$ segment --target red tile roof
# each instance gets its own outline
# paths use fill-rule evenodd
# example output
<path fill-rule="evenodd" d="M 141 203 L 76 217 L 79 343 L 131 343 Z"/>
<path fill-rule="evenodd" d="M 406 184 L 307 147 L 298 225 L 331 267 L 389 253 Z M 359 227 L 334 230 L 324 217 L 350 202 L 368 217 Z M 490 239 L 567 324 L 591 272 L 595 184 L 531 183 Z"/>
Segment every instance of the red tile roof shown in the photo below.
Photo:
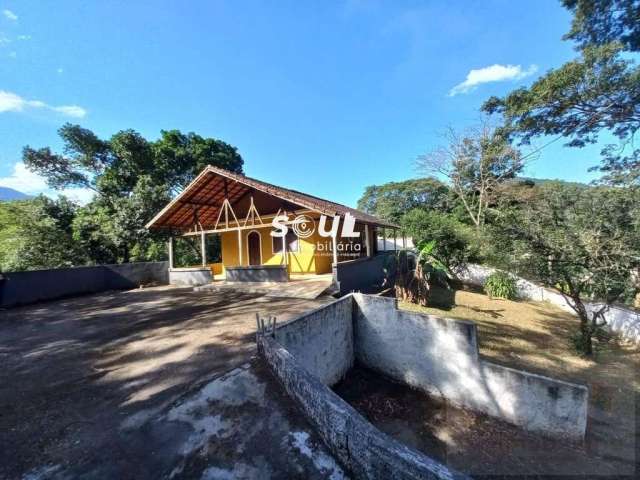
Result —
<path fill-rule="evenodd" d="M 385 227 L 398 227 L 392 223 L 385 221 L 366 213 L 347 206 L 294 190 L 281 187 L 213 166 L 207 166 L 183 191 L 147 224 L 147 228 L 167 228 L 188 229 L 194 225 L 194 215 L 202 225 L 213 225 L 218 217 L 223 199 L 227 197 L 232 205 L 252 189 L 268 194 L 304 208 L 329 216 L 350 214 L 359 222 Z"/>

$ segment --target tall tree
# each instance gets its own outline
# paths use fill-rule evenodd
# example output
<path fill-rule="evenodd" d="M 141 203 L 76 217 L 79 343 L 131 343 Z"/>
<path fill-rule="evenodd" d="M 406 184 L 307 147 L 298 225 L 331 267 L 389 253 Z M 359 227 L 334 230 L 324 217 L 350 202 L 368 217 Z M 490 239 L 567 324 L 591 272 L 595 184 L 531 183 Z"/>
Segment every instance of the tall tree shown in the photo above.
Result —
<path fill-rule="evenodd" d="M 110 140 L 102 140 L 92 132 L 77 125 L 66 124 L 58 130 L 63 143 L 62 153 L 53 153 L 49 147 L 37 149 L 27 146 L 23 150 L 23 161 L 30 170 L 43 176 L 52 188 L 84 187 L 93 189 L 96 193 L 106 198 L 128 195 L 134 189 L 139 176 L 147 175 L 155 185 L 163 185 L 172 193 L 184 188 L 208 163 L 238 173 L 242 172 L 243 160 L 236 148 L 216 139 L 202 137 L 193 133 L 184 134 L 177 130 L 161 131 L 161 138 L 151 143 L 134 130 L 123 130 L 112 136 Z"/>
<path fill-rule="evenodd" d="M 546 135 L 556 135 L 567 138 L 567 146 L 580 147 L 597 142 L 601 133 L 605 131 L 618 138 L 618 143 L 605 146 L 602 151 L 602 161 L 599 167 L 605 174 L 605 180 L 617 184 L 640 184 L 640 150 L 634 146 L 633 139 L 640 126 L 640 68 L 632 58 L 640 49 L 640 0 L 564 0 L 563 4 L 574 14 L 571 30 L 564 38 L 577 42 L 578 57 L 556 69 L 549 71 L 528 88 L 519 88 L 503 98 L 491 97 L 482 107 L 485 112 L 502 114 L 505 120 L 504 133 L 511 137 L 516 137 L 524 144 L 528 144 L 533 138 Z"/>
<path fill-rule="evenodd" d="M 568 304 L 580 318 L 580 330 L 576 338 L 576 347 L 587 356 L 593 353 L 592 338 L 604 323 L 603 314 L 609 306 L 626 295 L 632 296 L 635 286 L 634 272 L 640 265 L 640 194 L 639 190 L 604 187 L 589 188 L 559 183 L 550 183 L 541 186 L 536 195 L 528 200 L 526 208 L 503 208 L 494 227 L 497 235 L 496 239 L 505 253 L 510 252 L 507 267 L 547 286 L 558 288 L 565 297 Z M 586 298 L 603 302 L 603 306 L 595 310 L 586 309 Z"/>
<path fill-rule="evenodd" d="M 499 184 L 505 180 L 516 176 L 524 167 L 523 158 L 519 151 L 511 146 L 508 141 L 487 122 L 483 122 L 481 125 L 467 129 L 463 132 L 458 132 L 451 128 L 444 135 L 446 145 L 437 148 L 419 157 L 417 161 L 418 169 L 428 175 L 436 175 L 444 177 L 449 181 L 450 187 L 462 204 L 472 224 L 479 230 L 483 227 L 487 211 Z"/>
<path fill-rule="evenodd" d="M 73 237 L 93 263 L 109 263 L 160 259 L 166 257 L 163 233 L 149 232 L 143 227 L 170 199 L 175 193 L 183 188 L 208 164 L 218 166 L 238 173 L 242 172 L 243 160 L 235 148 L 217 139 L 202 137 L 193 133 L 184 134 L 177 130 L 162 131 L 159 140 L 149 141 L 133 130 L 123 130 L 115 134 L 108 140 L 101 139 L 92 132 L 77 125 L 66 124 L 58 131 L 64 143 L 62 151 L 56 154 L 48 147 L 37 149 L 26 146 L 23 151 L 23 160 L 27 168 L 45 177 L 49 185 L 54 188 L 83 187 L 92 189 L 96 194 L 92 202 L 78 211 L 73 223 Z"/>

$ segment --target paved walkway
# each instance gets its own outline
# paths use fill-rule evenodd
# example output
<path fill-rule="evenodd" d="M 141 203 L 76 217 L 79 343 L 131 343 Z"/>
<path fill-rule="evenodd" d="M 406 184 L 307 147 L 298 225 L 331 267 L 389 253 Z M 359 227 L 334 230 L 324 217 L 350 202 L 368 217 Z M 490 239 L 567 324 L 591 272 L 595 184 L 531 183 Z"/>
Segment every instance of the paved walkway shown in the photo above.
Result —
<path fill-rule="evenodd" d="M 104 478 L 159 478 L 169 467 L 169 457 L 159 456 L 162 449 L 135 438 L 124 438 L 121 433 L 141 427 L 196 385 L 207 381 L 247 361 L 254 352 L 255 313 L 275 315 L 282 321 L 320 305 L 329 299 L 312 300 L 268 297 L 231 290 L 222 295 L 211 292 L 195 292 L 190 288 L 159 288 L 99 294 L 0 311 L 0 478 L 19 478 L 28 473 L 43 473 L 43 468 L 54 467 L 75 477 Z"/>

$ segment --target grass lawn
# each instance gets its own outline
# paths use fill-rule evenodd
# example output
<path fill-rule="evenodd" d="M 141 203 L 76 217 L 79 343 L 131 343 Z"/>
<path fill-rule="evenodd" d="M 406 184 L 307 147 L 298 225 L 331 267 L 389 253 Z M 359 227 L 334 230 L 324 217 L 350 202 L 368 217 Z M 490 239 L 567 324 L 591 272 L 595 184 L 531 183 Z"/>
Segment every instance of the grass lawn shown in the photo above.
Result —
<path fill-rule="evenodd" d="M 586 446 L 593 454 L 606 458 L 611 456 L 629 461 L 633 461 L 635 443 L 637 439 L 636 402 L 640 402 L 640 348 L 619 342 L 615 338 L 603 346 L 595 359 L 582 358 L 572 348 L 569 341 L 570 335 L 577 330 L 578 318 L 545 302 L 517 302 L 490 298 L 483 294 L 460 290 L 436 290 L 431 299 L 431 306 L 425 307 L 399 301 L 400 308 L 444 317 L 471 320 L 478 324 L 480 354 L 485 358 L 500 364 L 587 385 L 590 391 L 590 409 Z"/>

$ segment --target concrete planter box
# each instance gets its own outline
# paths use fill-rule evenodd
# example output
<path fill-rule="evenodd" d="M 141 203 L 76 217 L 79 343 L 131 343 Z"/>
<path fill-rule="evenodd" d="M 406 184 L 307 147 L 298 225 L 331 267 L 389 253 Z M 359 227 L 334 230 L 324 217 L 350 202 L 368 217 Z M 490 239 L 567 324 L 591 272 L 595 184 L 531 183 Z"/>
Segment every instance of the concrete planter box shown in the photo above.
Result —
<path fill-rule="evenodd" d="M 288 282 L 289 278 L 288 274 L 287 267 L 282 265 L 265 265 L 261 266 L 248 266 L 226 267 L 226 280 L 236 282 Z"/>
<path fill-rule="evenodd" d="M 190 267 L 188 268 L 174 268 L 169 270 L 169 284 L 174 285 L 195 286 L 207 284 L 213 282 L 213 276 L 210 267 Z"/>

